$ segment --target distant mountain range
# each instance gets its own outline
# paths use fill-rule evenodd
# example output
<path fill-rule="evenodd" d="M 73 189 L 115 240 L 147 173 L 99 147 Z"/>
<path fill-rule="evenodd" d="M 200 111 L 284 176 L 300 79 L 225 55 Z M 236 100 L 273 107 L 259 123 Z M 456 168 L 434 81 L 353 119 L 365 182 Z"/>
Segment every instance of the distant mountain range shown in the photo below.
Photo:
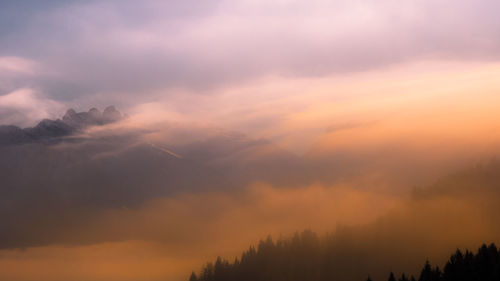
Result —
<path fill-rule="evenodd" d="M 125 117 L 113 106 L 107 106 L 103 112 L 95 108 L 90 109 L 88 112 L 77 112 L 72 109 L 67 110 L 66 114 L 60 119 L 53 120 L 45 119 L 38 123 L 36 126 L 28 128 L 22 128 L 11 125 L 0 125 L 0 145 L 11 145 L 28 143 L 36 141 L 51 141 L 58 138 L 71 135 L 84 129 L 93 126 L 98 126 L 116 122 L 123 119 Z"/>

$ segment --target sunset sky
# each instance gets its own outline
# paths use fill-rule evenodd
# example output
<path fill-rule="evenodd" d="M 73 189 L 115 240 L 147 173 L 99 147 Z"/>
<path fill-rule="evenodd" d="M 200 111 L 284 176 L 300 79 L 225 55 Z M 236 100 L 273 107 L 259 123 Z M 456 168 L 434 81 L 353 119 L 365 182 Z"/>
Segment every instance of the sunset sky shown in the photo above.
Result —
<path fill-rule="evenodd" d="M 414 186 L 427 186 L 460 169 L 492 160 L 500 150 L 500 1 L 490 0 L 331 0 L 138 0 L 1 0 L 0 5 L 0 124 L 33 127 L 44 118 L 61 119 L 69 107 L 81 111 L 113 105 L 130 117 L 120 122 L 85 131 L 83 145 L 68 142 L 44 148 L 0 148 L 5 164 L 0 163 L 0 182 L 10 183 L 0 190 L 14 195 L 0 202 L 0 217 L 8 221 L 0 227 L 0 279 L 10 281 L 133 281 L 187 280 L 191 271 L 220 255 L 232 259 L 251 244 L 270 234 L 279 238 L 307 228 L 321 233 L 334 232 L 339 225 L 362 227 L 374 232 L 381 217 L 391 225 L 402 222 L 421 226 L 419 218 L 435 216 L 436 221 L 423 223 L 457 230 L 461 216 L 478 230 L 455 236 L 440 250 L 432 247 L 444 238 L 431 235 L 427 249 L 432 249 L 431 257 L 439 258 L 458 246 L 473 246 L 500 233 L 490 209 L 478 210 L 485 194 L 431 198 L 423 203 L 426 211 L 421 214 L 411 193 Z M 145 182 L 120 192 L 119 186 L 108 191 L 89 191 L 88 182 L 108 183 L 81 158 L 86 157 L 112 170 L 166 163 L 191 181 Z M 55 159 L 67 159 L 71 169 L 82 169 L 77 185 L 67 185 L 76 178 L 54 180 L 61 188 L 49 194 L 20 180 L 44 174 L 37 169 Z M 143 145 L 168 153 L 169 160 L 145 158 Z M 98 141 L 119 138 L 119 145 L 104 149 Z M 19 165 L 19 178 L 4 171 L 11 165 Z M 447 214 L 446 208 L 462 211 Z"/>

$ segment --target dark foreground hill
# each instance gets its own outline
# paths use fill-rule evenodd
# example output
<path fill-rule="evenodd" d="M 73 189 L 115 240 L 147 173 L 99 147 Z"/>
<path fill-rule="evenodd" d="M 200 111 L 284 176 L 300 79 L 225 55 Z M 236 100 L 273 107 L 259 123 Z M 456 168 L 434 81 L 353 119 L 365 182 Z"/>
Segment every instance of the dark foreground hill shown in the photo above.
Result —
<path fill-rule="evenodd" d="M 402 205 L 371 223 L 337 227 L 334 233 L 319 237 L 310 230 L 291 238 L 274 241 L 270 238 L 262 241 L 255 247 L 251 247 L 236 260 L 227 261 L 220 258 L 214 263 L 207 264 L 201 271 L 192 274 L 191 281 L 283 281 L 287 280 L 292 281 L 349 281 L 366 280 L 368 275 L 374 280 L 386 280 L 392 270 L 397 273 L 393 280 L 405 281 L 413 276 L 420 281 L 489 280 L 500 280 L 500 260 L 498 251 L 494 245 L 482 246 L 476 254 L 458 251 L 445 263 L 450 253 L 458 248 L 473 248 L 485 241 L 500 241 L 500 235 L 500 162 L 494 161 L 488 164 L 465 169 L 443 178 L 432 185 L 415 189 L 411 197 L 402 201 Z M 427 259 L 440 264 L 438 269 L 427 264 L 421 272 L 421 266 Z"/>
<path fill-rule="evenodd" d="M 251 247 L 232 263 L 219 257 L 214 263 L 208 263 L 197 275 L 194 271 L 190 277 L 189 281 L 283 281 L 287 280 L 304 281 L 336 280 L 334 270 L 338 270 L 334 264 L 338 262 L 335 258 L 334 236 L 320 238 L 311 231 L 306 231 L 300 234 L 296 234 L 290 239 L 282 239 L 275 242 L 269 237 L 265 240 L 261 240 L 257 248 Z M 470 281 L 474 280 L 481 281 L 495 281 L 500 280 L 500 252 L 494 244 L 486 245 L 484 244 L 475 252 L 457 250 L 445 264 L 442 270 L 437 266 L 433 266 L 427 261 L 420 272 L 416 277 L 403 273 L 397 278 L 393 272 L 388 273 L 388 281 Z M 366 281 L 372 281 L 369 276 Z"/>
<path fill-rule="evenodd" d="M 491 244 L 488 246 L 484 244 L 474 253 L 466 250 L 465 253 L 458 249 L 449 259 L 441 270 L 438 266 L 432 267 L 428 261 L 424 265 L 417 280 L 420 281 L 463 281 L 474 280 L 489 281 L 500 280 L 500 253 L 495 244 Z M 398 279 L 400 281 L 416 280 L 414 276 L 406 277 L 409 276 L 403 273 Z M 389 275 L 388 281 L 397 281 L 392 271 Z"/>

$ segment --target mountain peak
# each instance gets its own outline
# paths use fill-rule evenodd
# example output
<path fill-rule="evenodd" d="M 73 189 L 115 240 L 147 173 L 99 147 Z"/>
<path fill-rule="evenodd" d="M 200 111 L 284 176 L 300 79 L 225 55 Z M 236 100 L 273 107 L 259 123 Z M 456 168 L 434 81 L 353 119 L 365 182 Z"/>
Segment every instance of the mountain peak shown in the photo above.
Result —
<path fill-rule="evenodd" d="M 73 109 L 71 108 L 67 110 L 65 115 L 72 116 L 76 115 L 76 111 Z"/>
<path fill-rule="evenodd" d="M 106 107 L 104 111 L 105 112 L 115 112 L 118 110 L 114 107 L 116 106 L 111 105 L 111 106 Z"/>
<path fill-rule="evenodd" d="M 123 118 L 122 114 L 113 106 L 110 106 L 106 107 L 102 115 L 103 119 L 107 122 L 114 122 L 119 120 Z"/>
<path fill-rule="evenodd" d="M 44 119 L 38 123 L 35 127 L 22 129 L 15 126 L 0 126 L 0 144 L 18 144 L 57 138 L 70 135 L 89 127 L 98 126 L 115 122 L 122 120 L 125 117 L 113 106 L 107 106 L 102 114 L 97 108 L 92 108 L 87 112 L 77 112 L 73 109 L 68 109 L 62 119 L 50 120 L 52 119 Z"/>

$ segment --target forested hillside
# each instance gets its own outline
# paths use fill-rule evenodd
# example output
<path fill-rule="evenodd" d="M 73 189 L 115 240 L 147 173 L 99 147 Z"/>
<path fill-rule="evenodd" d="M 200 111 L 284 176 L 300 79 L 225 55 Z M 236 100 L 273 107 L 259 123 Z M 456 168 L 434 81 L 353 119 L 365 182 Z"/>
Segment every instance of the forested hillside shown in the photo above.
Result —
<path fill-rule="evenodd" d="M 274 241 L 269 237 L 265 240 L 260 241 L 257 247 L 251 247 L 242 254 L 240 258 L 230 262 L 219 257 L 214 263 L 209 263 L 198 273 L 192 272 L 189 281 L 290 281 L 335 280 L 335 265 L 336 261 L 333 244 L 334 236 L 326 236 L 321 238 L 311 231 L 306 231 L 300 234 L 296 234 L 290 239 L 282 239 Z M 470 280 L 487 281 L 500 280 L 500 252 L 494 244 L 488 245 L 484 244 L 474 253 L 468 250 L 464 252 L 458 249 L 449 259 L 441 269 L 438 265 L 432 266 L 427 260 L 418 277 L 403 273 L 397 277 L 393 272 L 388 273 L 388 281 L 466 281 Z M 367 277 L 367 281 L 372 281 L 371 277 Z"/>
<path fill-rule="evenodd" d="M 251 247 L 237 259 L 229 261 L 220 258 L 214 263 L 209 263 L 200 271 L 192 274 L 191 281 L 226 281 L 230 280 L 243 281 L 283 281 L 362 280 L 369 277 L 374 280 L 386 280 L 391 271 L 395 272 L 389 280 L 411 280 L 412 276 L 418 281 L 489 280 L 500 280 L 500 267 L 499 254 L 495 245 L 483 246 L 475 253 L 468 251 L 454 253 L 446 263 L 447 255 L 458 247 L 472 249 L 485 242 L 500 241 L 500 222 L 497 215 L 500 209 L 500 162 L 494 160 L 487 164 L 474 166 L 442 178 L 434 184 L 424 187 L 416 188 L 409 199 L 399 208 L 370 224 L 353 226 L 338 227 L 334 233 L 320 236 L 311 231 L 296 234 L 292 237 L 274 240 L 270 237 Z M 429 258 L 435 266 L 425 263 Z M 420 266 L 425 264 L 421 271 Z"/>

